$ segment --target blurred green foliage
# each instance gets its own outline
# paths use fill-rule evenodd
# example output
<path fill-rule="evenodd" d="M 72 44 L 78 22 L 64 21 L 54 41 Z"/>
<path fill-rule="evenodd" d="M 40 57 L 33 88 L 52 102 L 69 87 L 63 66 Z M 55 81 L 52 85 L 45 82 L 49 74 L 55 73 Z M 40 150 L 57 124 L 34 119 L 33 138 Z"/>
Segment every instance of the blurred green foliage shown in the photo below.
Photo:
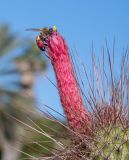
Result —
<path fill-rule="evenodd" d="M 24 144 L 23 152 L 35 157 L 40 157 L 49 156 L 53 154 L 52 152 L 56 152 L 60 150 L 62 150 L 57 148 L 60 146 L 56 146 L 56 145 L 51 139 L 46 136 L 44 136 L 41 134 L 35 131 L 35 132 L 31 130 L 32 131 L 28 130 L 28 132 L 25 145 Z M 36 121 L 35 120 L 36 127 L 34 124 L 33 127 L 42 132 L 44 132 L 46 133 L 54 139 L 58 141 L 60 141 L 66 139 L 67 135 L 66 129 L 62 127 L 59 123 L 51 120 L 52 119 L 41 118 Z M 29 158 L 29 156 L 24 154 L 22 154 L 21 159 L 24 158 Z"/>
<path fill-rule="evenodd" d="M 0 149 L 1 147 L 0 153 L 5 153 L 1 155 L 1 159 L 6 159 L 2 157 L 5 157 L 8 153 L 7 154 L 5 150 L 7 143 L 10 144 L 20 141 L 21 144 L 23 139 L 18 137 L 22 136 L 22 133 L 25 128 L 24 126 L 20 124 L 14 119 L 11 117 L 14 117 L 26 123 L 28 122 L 26 117 L 29 115 L 32 119 L 36 119 L 33 116 L 32 112 L 36 112 L 36 110 L 34 106 L 33 87 L 35 75 L 35 72 L 45 70 L 47 66 L 47 63 L 43 56 L 41 56 L 40 50 L 34 44 L 31 40 L 26 39 L 22 40 L 15 34 L 11 32 L 9 26 L 5 24 L 0 26 Z M 32 93 L 32 96 L 31 94 L 29 95 L 28 93 Z M 13 159 L 14 160 L 18 158 Z"/>

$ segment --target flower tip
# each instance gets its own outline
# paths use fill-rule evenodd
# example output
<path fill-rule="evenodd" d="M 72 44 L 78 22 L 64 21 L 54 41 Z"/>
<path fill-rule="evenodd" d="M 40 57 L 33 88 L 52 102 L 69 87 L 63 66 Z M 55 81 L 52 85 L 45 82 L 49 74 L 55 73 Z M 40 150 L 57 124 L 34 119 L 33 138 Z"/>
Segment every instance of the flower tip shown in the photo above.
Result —
<path fill-rule="evenodd" d="M 54 24 L 53 29 L 53 31 L 56 32 L 57 30 L 57 28 Z"/>

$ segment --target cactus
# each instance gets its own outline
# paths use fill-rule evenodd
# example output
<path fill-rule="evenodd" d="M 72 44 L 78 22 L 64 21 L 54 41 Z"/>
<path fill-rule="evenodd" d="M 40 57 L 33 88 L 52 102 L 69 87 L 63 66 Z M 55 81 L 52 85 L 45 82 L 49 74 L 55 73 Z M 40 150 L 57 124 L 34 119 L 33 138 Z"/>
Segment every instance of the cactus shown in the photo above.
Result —
<path fill-rule="evenodd" d="M 105 97 L 105 93 L 104 88 L 102 94 L 100 88 L 100 83 L 97 68 L 95 62 L 93 67 L 94 69 L 94 73 L 96 76 L 96 83 L 99 87 L 97 89 L 98 97 L 101 97 L 99 101 L 96 95 L 96 97 L 93 89 L 90 84 L 91 94 L 87 101 L 92 109 L 91 113 L 88 112 L 83 102 L 80 94 L 80 90 L 76 79 L 74 74 L 73 67 L 71 62 L 68 48 L 66 43 L 63 37 L 55 29 L 47 29 L 47 34 L 42 32 L 38 38 L 37 46 L 40 42 L 41 45 L 39 47 L 42 51 L 46 51 L 50 59 L 54 69 L 57 81 L 59 94 L 63 108 L 67 118 L 68 124 L 74 132 L 72 138 L 71 146 L 65 150 L 58 154 L 52 159 L 78 160 L 129 160 L 129 143 L 128 110 L 129 105 L 128 100 L 128 87 L 129 69 L 127 68 L 128 62 L 128 51 L 123 58 L 120 77 L 117 84 L 114 81 L 113 72 L 111 59 L 108 47 L 107 50 L 112 84 L 111 89 L 111 93 L 108 102 Z M 106 77 L 105 72 L 103 66 L 103 73 L 104 77 Z M 107 86 L 108 90 L 111 87 Z M 107 80 L 106 78 L 103 82 Z M 106 84 L 109 85 L 109 83 Z"/>

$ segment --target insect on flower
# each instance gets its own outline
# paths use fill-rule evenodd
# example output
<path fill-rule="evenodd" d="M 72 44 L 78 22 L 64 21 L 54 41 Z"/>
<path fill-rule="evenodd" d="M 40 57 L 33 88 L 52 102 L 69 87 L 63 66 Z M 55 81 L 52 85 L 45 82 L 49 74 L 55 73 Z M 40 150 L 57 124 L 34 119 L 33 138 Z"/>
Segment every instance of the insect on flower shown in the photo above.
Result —
<path fill-rule="evenodd" d="M 51 28 L 45 27 L 40 29 L 32 28 L 26 29 L 26 31 L 36 31 L 40 32 L 40 36 L 39 34 L 36 38 L 36 42 L 39 49 L 43 51 L 46 51 L 48 44 L 48 38 L 50 35 L 51 37 L 53 33 L 57 32 L 57 30 L 56 26 L 54 26 Z"/>

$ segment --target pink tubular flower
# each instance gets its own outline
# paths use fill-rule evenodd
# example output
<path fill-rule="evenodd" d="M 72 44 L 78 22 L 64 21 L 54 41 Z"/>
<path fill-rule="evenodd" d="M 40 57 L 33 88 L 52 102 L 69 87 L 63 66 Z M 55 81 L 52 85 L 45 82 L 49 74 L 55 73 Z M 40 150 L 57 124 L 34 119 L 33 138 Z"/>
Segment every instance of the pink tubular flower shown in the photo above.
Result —
<path fill-rule="evenodd" d="M 84 127 L 88 127 L 90 121 L 90 117 L 83 104 L 82 98 L 80 92 L 79 87 L 76 80 L 74 73 L 73 67 L 70 59 L 68 47 L 67 46 L 64 39 L 63 38 L 58 32 L 54 33 L 53 34 L 53 35 L 49 37 L 48 42 L 48 54 L 51 60 L 55 73 L 56 76 L 59 93 L 62 105 L 67 118 L 68 123 L 73 130 L 75 131 L 79 131 L 80 129 L 84 129 Z"/>

